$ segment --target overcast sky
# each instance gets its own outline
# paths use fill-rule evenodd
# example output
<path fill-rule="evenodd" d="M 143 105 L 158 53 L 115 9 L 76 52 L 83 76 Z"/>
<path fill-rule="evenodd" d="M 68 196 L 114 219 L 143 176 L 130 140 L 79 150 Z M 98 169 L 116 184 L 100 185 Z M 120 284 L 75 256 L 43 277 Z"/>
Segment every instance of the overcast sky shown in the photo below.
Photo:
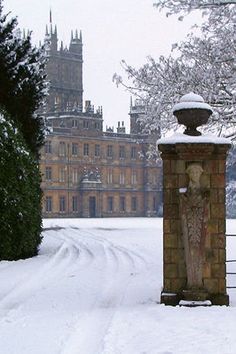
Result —
<path fill-rule="evenodd" d="M 104 125 L 117 126 L 117 121 L 124 121 L 127 129 L 129 125 L 129 110 L 130 94 L 121 88 L 117 88 L 112 81 L 112 77 L 115 72 L 122 74 L 120 63 L 123 58 L 132 66 L 139 67 L 146 62 L 146 58 L 150 55 L 157 59 L 161 54 L 170 54 L 171 44 L 185 38 L 191 27 L 197 20 L 197 14 L 189 15 L 183 22 L 179 22 L 176 17 L 166 18 L 164 13 L 159 13 L 152 5 L 154 0 L 23 0 L 3 0 L 4 12 L 11 11 L 13 16 L 18 15 L 19 27 L 33 30 L 33 38 L 35 42 L 44 39 L 46 25 L 49 21 L 50 7 L 52 11 L 52 22 L 57 25 L 59 41 L 63 40 L 65 44 L 69 45 L 71 30 L 82 30 L 84 47 L 84 100 L 90 99 L 95 106 L 103 105 L 104 117 Z"/>

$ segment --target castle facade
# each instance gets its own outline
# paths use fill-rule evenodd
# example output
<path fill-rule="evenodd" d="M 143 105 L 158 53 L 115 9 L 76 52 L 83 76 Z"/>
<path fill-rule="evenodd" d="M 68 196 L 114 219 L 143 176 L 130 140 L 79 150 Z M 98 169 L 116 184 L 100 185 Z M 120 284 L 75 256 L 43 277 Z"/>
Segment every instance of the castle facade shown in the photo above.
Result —
<path fill-rule="evenodd" d="M 156 216 L 162 202 L 161 181 L 161 167 L 156 161 L 147 159 L 146 154 L 151 143 L 155 142 L 156 138 L 142 134 L 138 121 L 139 114 L 143 114 L 142 106 L 136 102 L 130 109 L 130 134 L 127 133 L 123 122 L 119 122 L 115 132 L 113 128 L 103 128 L 103 114 L 101 106 L 95 110 L 90 101 L 83 102 L 83 51 L 82 34 L 76 31 L 72 33 L 69 48 L 64 47 L 62 42 L 58 47 L 57 28 L 50 23 L 50 27 L 46 29 L 45 43 L 48 60 L 46 69 L 50 85 L 48 98 L 43 113 L 46 119 L 48 131 L 45 144 L 41 151 L 41 162 L 43 201 L 43 217 L 110 217 L 133 216 Z"/>

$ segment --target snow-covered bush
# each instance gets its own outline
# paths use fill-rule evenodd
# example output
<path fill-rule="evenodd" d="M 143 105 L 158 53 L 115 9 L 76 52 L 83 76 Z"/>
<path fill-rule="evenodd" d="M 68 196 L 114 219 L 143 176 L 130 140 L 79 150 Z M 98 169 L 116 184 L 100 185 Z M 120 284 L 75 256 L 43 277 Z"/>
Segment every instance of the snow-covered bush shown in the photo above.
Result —
<path fill-rule="evenodd" d="M 0 260 L 13 260 L 30 257 L 37 254 L 38 247 L 41 241 L 41 201 L 40 178 L 39 166 L 36 160 L 26 147 L 26 145 L 19 130 L 14 128 L 9 118 L 3 118 L 7 116 L 0 115 L 0 209 Z"/>

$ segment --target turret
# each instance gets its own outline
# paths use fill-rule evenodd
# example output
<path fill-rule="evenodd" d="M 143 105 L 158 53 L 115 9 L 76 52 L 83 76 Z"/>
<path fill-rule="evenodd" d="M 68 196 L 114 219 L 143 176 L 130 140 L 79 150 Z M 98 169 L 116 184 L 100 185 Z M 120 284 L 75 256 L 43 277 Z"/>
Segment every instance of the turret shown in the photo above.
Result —
<path fill-rule="evenodd" d="M 71 33 L 71 39 L 69 47 L 69 51 L 72 53 L 79 55 L 81 58 L 82 60 L 82 45 L 83 47 L 82 40 L 82 34 L 80 30 L 80 38 L 78 35 L 78 30 L 75 31 L 75 37 L 72 30 Z"/>
<path fill-rule="evenodd" d="M 130 111 L 129 116 L 130 114 L 130 133 L 133 134 L 137 134 L 142 132 L 142 131 L 139 119 L 140 117 L 145 115 L 145 107 L 142 101 L 137 99 L 136 98 L 135 102 L 133 106 L 132 98 L 131 96 L 130 107 Z"/>
<path fill-rule="evenodd" d="M 118 122 L 117 133 L 121 134 L 125 134 L 126 133 L 126 129 L 124 125 L 124 121 L 123 120 L 121 125 L 119 120 Z"/>
<path fill-rule="evenodd" d="M 49 22 L 50 20 L 50 32 L 49 34 L 48 26 L 46 26 L 45 38 L 45 42 L 47 45 L 47 50 L 51 51 L 52 52 L 57 52 L 57 44 L 58 40 L 57 35 L 57 27 L 55 26 L 53 31 L 52 18 L 52 13 L 50 8 Z"/>

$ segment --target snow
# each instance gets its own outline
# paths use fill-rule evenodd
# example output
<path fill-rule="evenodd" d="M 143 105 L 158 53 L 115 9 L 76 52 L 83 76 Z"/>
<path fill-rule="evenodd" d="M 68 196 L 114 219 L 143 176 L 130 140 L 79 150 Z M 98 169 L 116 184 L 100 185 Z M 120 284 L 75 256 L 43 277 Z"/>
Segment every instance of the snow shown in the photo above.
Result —
<path fill-rule="evenodd" d="M 119 218 L 114 219 L 44 219 L 44 239 L 38 256 L 31 259 L 12 262 L 0 261 L 0 334 L 0 351 L 4 354 L 157 354 L 234 354 L 236 350 L 235 337 L 236 315 L 236 289 L 229 290 L 230 300 L 230 307 L 221 306 L 201 307 L 169 307 L 159 303 L 162 284 L 162 219 L 154 218 Z M 227 238 L 228 253 L 226 258 L 235 259 L 236 237 Z M 228 220 L 227 229 L 229 233 L 235 232 L 236 220 Z M 233 275 L 228 280 L 229 284 L 236 284 L 236 279 Z"/>
<path fill-rule="evenodd" d="M 192 92 L 189 93 L 184 95 L 180 98 L 180 102 L 204 102 L 204 101 L 203 97 L 199 95 Z"/>
<path fill-rule="evenodd" d="M 173 113 L 180 110 L 187 109 L 201 109 L 210 110 L 212 113 L 213 111 L 210 105 L 206 103 L 198 102 L 190 102 L 186 101 L 188 102 L 181 102 L 174 105 L 173 109 Z"/>
<path fill-rule="evenodd" d="M 189 94 L 184 95 L 180 98 L 180 102 L 174 105 L 173 110 L 173 112 L 185 109 L 203 109 L 210 110 L 212 113 L 213 111 L 210 105 L 204 102 L 204 99 L 202 98 L 203 97 L 192 92 L 188 93 Z"/>
<path fill-rule="evenodd" d="M 217 137 L 213 135 L 208 135 L 192 136 L 181 133 L 175 133 L 171 136 L 162 138 L 156 141 L 158 145 L 163 144 L 167 144 L 186 143 L 201 143 L 226 144 L 231 145 L 231 140 L 228 138 L 221 137 Z"/>

